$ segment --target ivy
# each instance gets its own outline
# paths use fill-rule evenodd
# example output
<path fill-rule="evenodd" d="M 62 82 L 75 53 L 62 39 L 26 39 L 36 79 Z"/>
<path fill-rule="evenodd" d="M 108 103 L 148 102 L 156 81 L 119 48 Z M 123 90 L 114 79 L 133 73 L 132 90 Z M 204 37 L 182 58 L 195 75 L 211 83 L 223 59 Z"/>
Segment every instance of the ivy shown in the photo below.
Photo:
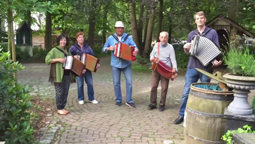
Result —
<path fill-rule="evenodd" d="M 253 131 L 251 126 L 247 125 L 244 125 L 243 128 L 238 128 L 238 130 L 234 130 L 232 131 L 228 130 L 227 133 L 222 136 L 222 138 L 225 142 L 226 140 L 226 144 L 232 144 L 233 142 L 232 143 L 233 134 L 236 133 L 255 133 L 255 131 Z"/>

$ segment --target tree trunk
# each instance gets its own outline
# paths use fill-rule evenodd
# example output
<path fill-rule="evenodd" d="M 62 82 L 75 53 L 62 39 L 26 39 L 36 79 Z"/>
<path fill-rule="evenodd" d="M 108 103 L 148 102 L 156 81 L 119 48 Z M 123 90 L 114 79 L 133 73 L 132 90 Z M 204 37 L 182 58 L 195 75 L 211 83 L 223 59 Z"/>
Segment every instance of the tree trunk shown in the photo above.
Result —
<path fill-rule="evenodd" d="M 12 23 L 11 20 L 12 11 L 11 7 L 9 7 L 7 12 L 7 16 L 8 28 L 8 49 L 7 50 L 10 54 L 8 57 L 8 60 L 11 60 L 11 23 Z M 8 4 L 9 6 L 9 1 Z"/>
<path fill-rule="evenodd" d="M 174 5 L 174 0 L 171 0 L 170 10 L 169 15 L 169 31 L 168 29 L 169 36 L 168 43 L 171 43 L 172 33 L 172 17 L 173 17 L 172 13 Z"/>
<path fill-rule="evenodd" d="M 12 61 L 14 61 L 15 63 L 16 59 L 16 52 L 14 38 L 13 23 L 13 14 L 11 6 L 12 6 L 12 2 L 8 1 L 8 9 L 7 14 L 8 12 L 7 16 L 8 24 L 8 51 L 13 53 L 11 53 L 12 57 Z M 10 56 L 8 59 L 10 60 Z"/>
<path fill-rule="evenodd" d="M 228 14 L 228 18 L 234 21 L 235 22 L 237 22 L 238 18 L 237 20 L 238 16 L 238 10 L 239 0 L 230 0 L 229 3 Z"/>
<path fill-rule="evenodd" d="M 32 22 L 31 11 L 29 9 L 26 13 L 25 17 L 26 21 L 26 22 L 30 28 Z"/>
<path fill-rule="evenodd" d="M 144 52 L 146 40 L 147 34 L 148 25 L 149 21 L 148 12 L 146 9 L 146 18 L 144 30 L 144 37 L 143 41 L 142 45 L 143 43 L 143 48 L 141 52 L 140 52 L 143 58 L 144 56 Z"/>
<path fill-rule="evenodd" d="M 163 18 L 163 0 L 159 0 L 160 4 L 159 13 L 158 26 L 158 36 L 157 41 L 159 41 L 159 37 L 161 30 Z"/>
<path fill-rule="evenodd" d="M 46 15 L 46 24 L 45 39 L 45 47 L 46 51 L 50 51 L 50 50 L 52 47 L 52 34 L 51 36 L 52 30 L 52 26 L 51 13 L 47 12 Z"/>
<path fill-rule="evenodd" d="M 136 5 L 135 2 L 133 2 L 129 3 L 130 18 L 132 31 L 132 35 L 133 39 L 137 46 L 140 51 L 141 46 L 140 48 L 140 45 L 138 33 L 137 27 L 136 14 L 135 9 Z"/>
<path fill-rule="evenodd" d="M 105 5 L 104 9 L 103 22 L 103 26 L 102 39 L 103 39 L 102 42 L 104 45 L 106 41 L 106 27 L 107 19 L 108 9 L 108 5 Z"/>
<path fill-rule="evenodd" d="M 142 55 L 142 52 L 144 48 L 142 36 L 144 35 L 142 35 L 143 29 L 143 18 L 144 8 L 144 4 L 140 3 L 140 9 L 139 16 L 138 27 L 137 32 L 138 30 L 138 40 L 140 45 L 139 48 L 139 54 Z"/>
<path fill-rule="evenodd" d="M 152 35 L 153 31 L 154 21 L 155 14 L 155 10 L 153 8 L 151 15 L 149 19 L 147 31 L 145 46 L 143 55 L 145 59 L 146 58 L 149 58 L 149 56 L 151 48 Z"/>
<path fill-rule="evenodd" d="M 96 25 L 95 13 L 96 5 L 95 7 L 96 0 L 94 0 L 91 4 L 91 6 L 89 18 L 89 27 L 88 38 L 88 42 L 87 42 L 89 46 L 93 49 L 94 48 L 94 44 L 95 32 L 94 34 L 95 30 L 95 23 Z"/>

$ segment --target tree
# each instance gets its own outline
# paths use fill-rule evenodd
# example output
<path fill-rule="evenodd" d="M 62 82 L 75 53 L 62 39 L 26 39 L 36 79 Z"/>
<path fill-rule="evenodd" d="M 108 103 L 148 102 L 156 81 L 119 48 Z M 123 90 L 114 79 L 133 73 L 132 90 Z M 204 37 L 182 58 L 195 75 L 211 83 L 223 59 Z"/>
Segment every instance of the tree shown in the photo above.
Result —
<path fill-rule="evenodd" d="M 150 12 L 148 25 L 147 30 L 146 38 L 145 42 L 145 46 L 144 50 L 143 55 L 144 58 L 148 58 L 149 56 L 150 51 L 151 49 L 151 45 L 153 30 L 154 22 L 155 14 L 155 10 L 157 3 L 158 2 L 153 0 L 147 3 L 147 11 L 149 11 Z"/>

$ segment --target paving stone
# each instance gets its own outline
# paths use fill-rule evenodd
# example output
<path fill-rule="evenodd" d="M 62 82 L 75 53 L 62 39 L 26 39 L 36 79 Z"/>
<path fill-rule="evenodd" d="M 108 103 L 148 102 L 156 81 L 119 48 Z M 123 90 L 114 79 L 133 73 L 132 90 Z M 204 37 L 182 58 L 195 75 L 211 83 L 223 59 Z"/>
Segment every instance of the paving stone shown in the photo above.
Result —
<path fill-rule="evenodd" d="M 164 140 L 170 139 L 179 144 L 182 144 L 184 140 L 183 127 L 182 125 L 174 125 L 173 122 L 178 115 L 179 108 L 184 86 L 184 74 L 180 74 L 177 79 L 169 84 L 166 105 L 166 110 L 163 112 L 159 112 L 158 109 L 150 111 L 146 109 L 150 101 L 150 79 L 151 73 L 133 72 L 133 93 L 132 98 L 137 107 L 138 108 L 132 109 L 125 105 L 126 100 L 125 79 L 123 73 L 121 75 L 121 86 L 123 99 L 121 107 L 116 106 L 113 86 L 112 81 L 112 72 L 110 64 L 110 58 L 108 57 L 100 59 L 101 65 L 97 72 L 93 74 L 93 82 L 95 95 L 95 99 L 100 102 L 97 104 L 88 103 L 87 87 L 84 83 L 85 101 L 83 105 L 78 104 L 77 95 L 77 83 L 71 83 L 67 102 L 66 109 L 70 111 L 70 114 L 63 116 L 55 114 L 51 117 L 57 117 L 63 124 L 61 128 L 61 136 L 59 142 L 60 144 L 83 143 L 97 143 L 95 144 L 106 143 L 111 144 L 130 143 L 134 144 L 138 143 L 163 143 Z M 50 66 L 48 66 L 43 63 L 38 63 L 36 64 L 23 64 L 26 68 L 18 73 L 18 81 L 24 85 L 29 85 L 32 89 L 31 94 L 36 95 L 38 94 L 44 98 L 52 98 L 54 101 L 55 95 L 54 85 L 53 85 L 48 82 L 48 77 Z M 158 103 L 160 100 L 161 90 L 159 85 L 158 92 Z"/>

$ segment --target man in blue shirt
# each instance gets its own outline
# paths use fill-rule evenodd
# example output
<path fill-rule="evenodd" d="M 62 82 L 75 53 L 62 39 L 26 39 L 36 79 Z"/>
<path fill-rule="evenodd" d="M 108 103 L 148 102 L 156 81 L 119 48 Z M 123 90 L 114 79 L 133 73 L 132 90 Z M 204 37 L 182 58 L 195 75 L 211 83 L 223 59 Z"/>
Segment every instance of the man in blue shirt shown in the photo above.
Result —
<path fill-rule="evenodd" d="M 197 82 L 199 78 L 201 82 L 210 82 L 210 78 L 207 76 L 197 71 L 195 68 L 199 68 L 211 73 L 213 72 L 213 68 L 205 68 L 196 57 L 192 56 L 190 56 L 189 61 L 187 68 L 188 67 L 185 77 L 185 84 L 179 113 L 179 117 L 174 121 L 174 124 L 179 124 L 183 122 L 184 116 L 184 111 L 185 111 L 191 84 Z M 216 44 L 219 48 L 219 41 L 217 32 L 215 30 L 205 26 L 206 20 L 206 19 L 205 15 L 203 11 L 198 11 L 194 16 L 195 22 L 197 26 L 197 29 L 189 33 L 187 42 L 184 46 L 184 49 L 185 53 L 189 54 L 189 50 L 191 47 L 191 41 L 197 34 L 202 35 L 206 37 Z M 217 66 L 221 65 L 222 61 L 221 60 L 219 61 L 215 60 L 214 62 L 213 60 L 213 66 Z"/>
<path fill-rule="evenodd" d="M 125 43 L 126 44 L 130 46 L 134 46 L 135 48 L 133 55 L 136 56 L 138 52 L 138 49 L 135 43 L 132 38 L 132 37 L 125 33 L 124 32 L 124 26 L 122 22 L 118 20 L 115 24 L 115 31 L 116 33 L 108 37 L 108 38 L 102 50 L 106 53 L 111 50 L 111 62 L 112 70 L 113 84 L 114 88 L 116 105 L 121 106 L 122 101 L 122 97 L 120 84 L 121 72 L 123 72 L 125 77 L 126 83 L 126 105 L 132 108 L 135 108 L 135 105 L 132 100 L 132 74 L 131 61 L 125 60 L 114 56 L 114 45 L 119 42 Z"/>

